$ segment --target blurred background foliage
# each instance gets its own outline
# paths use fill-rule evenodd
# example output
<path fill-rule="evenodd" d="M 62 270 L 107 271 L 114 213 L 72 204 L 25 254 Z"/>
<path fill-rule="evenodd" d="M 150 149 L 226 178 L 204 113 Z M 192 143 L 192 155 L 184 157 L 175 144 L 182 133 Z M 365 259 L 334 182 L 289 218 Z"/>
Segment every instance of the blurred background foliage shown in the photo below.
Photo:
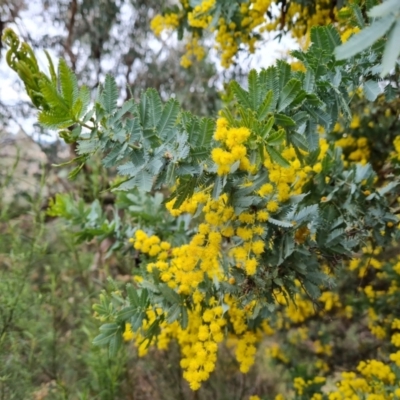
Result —
<path fill-rule="evenodd" d="M 154 229 L 154 234 L 169 231 L 179 243 L 190 220 L 172 219 L 162 210 L 160 197 L 135 193 L 115 195 L 107 191 L 114 176 L 107 176 L 95 158 L 90 162 L 85 173 L 72 182 L 67 179 L 69 165 L 55 169 L 52 164 L 68 161 L 74 155 L 74 148 L 63 147 L 57 140 L 33 140 L 24 131 L 46 134 L 41 127 L 26 125 L 33 112 L 24 97 L 11 102 L 3 90 L 0 100 L 0 120 L 3 127 L 0 133 L 0 400 L 41 399 L 246 399 L 255 394 L 271 400 L 278 393 L 297 393 L 298 398 L 309 399 L 322 385 L 306 383 L 315 375 L 354 368 L 360 360 L 377 357 L 389 345 L 383 341 L 394 330 L 384 322 L 391 315 L 398 315 L 400 275 L 391 267 L 399 261 L 398 248 L 382 253 L 367 246 L 358 263 L 337 270 L 338 282 L 335 292 L 325 291 L 318 310 L 306 299 L 297 299 L 297 307 L 277 315 L 278 334 L 263 339 L 256 364 L 247 375 L 239 374 L 233 348 L 228 343 L 222 347 L 216 370 L 199 392 L 191 392 L 182 377 L 178 349 L 172 346 L 172 351 L 151 351 L 147 357 L 139 358 L 133 345 L 110 360 L 106 349 L 93 346 L 91 342 L 98 333 L 100 322 L 93 318 L 92 305 L 97 302 L 101 291 L 117 291 L 132 278 L 138 259 L 128 242 L 135 224 Z M 215 115 L 221 104 L 218 89 L 226 74 L 240 79 L 245 72 L 240 65 L 233 65 L 228 72 L 220 72 L 210 58 L 194 63 L 191 68 L 183 69 L 178 61 L 186 51 L 173 35 L 167 39 L 156 39 L 150 28 L 150 21 L 168 3 L 154 0 L 34 0 L 0 0 L 0 31 L 9 26 L 16 27 L 24 40 L 29 41 L 36 50 L 50 48 L 54 57 L 65 57 L 80 79 L 94 91 L 108 72 L 117 77 L 123 100 L 138 96 L 144 88 L 155 87 L 165 99 L 175 96 L 185 108 L 199 115 Z M 392 143 L 399 132 L 399 92 L 379 97 L 373 106 L 359 93 L 351 108 L 355 116 L 349 128 L 338 124 L 328 137 L 342 147 L 348 163 L 370 161 L 382 182 L 390 180 L 391 171 L 384 162 L 393 150 Z M 50 209 L 61 205 L 65 220 L 52 217 Z M 400 88 L 400 74 L 398 67 L 390 77 L 394 87 Z M 299 379 L 292 389 L 287 389 L 295 377 L 302 377 L 304 384 Z M 10 133 L 16 125 L 21 129 L 17 136 Z M 28 20 L 41 21 L 41 26 L 32 26 Z M 10 85 L 18 91 L 20 83 L 14 82 Z M 327 384 L 328 389 L 334 387 L 332 377 Z M 120 224 L 111 223 L 115 216 L 119 217 Z"/>

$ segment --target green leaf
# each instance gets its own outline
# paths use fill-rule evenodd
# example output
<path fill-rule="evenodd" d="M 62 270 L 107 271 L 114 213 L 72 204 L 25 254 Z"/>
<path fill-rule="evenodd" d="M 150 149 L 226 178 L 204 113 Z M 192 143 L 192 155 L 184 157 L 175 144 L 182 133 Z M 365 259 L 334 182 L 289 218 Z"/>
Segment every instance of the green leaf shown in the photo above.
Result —
<path fill-rule="evenodd" d="M 390 82 L 389 84 L 387 84 L 384 90 L 385 96 L 385 100 L 389 102 L 397 98 L 397 92 L 394 88 Z"/>
<path fill-rule="evenodd" d="M 291 133 L 290 135 L 290 139 L 294 145 L 302 150 L 306 151 L 310 150 L 309 149 L 308 143 L 305 137 L 297 133 Z"/>
<path fill-rule="evenodd" d="M 142 140 L 143 134 L 142 126 L 141 126 L 138 118 L 134 118 L 132 119 L 128 119 L 126 123 L 126 128 L 128 132 L 129 134 L 130 132 L 130 138 L 129 142 L 132 143 L 138 142 Z"/>
<path fill-rule="evenodd" d="M 49 64 L 49 70 L 51 78 L 53 85 L 57 85 L 57 76 L 55 70 L 54 64 L 52 60 L 50 55 L 47 50 L 44 50 L 45 54 Z"/>
<path fill-rule="evenodd" d="M 100 327 L 100 335 L 99 335 L 94 339 L 92 343 L 95 345 L 99 346 L 104 345 L 110 342 L 110 341 L 117 333 L 120 329 L 119 325 L 115 323 L 108 323 L 110 324 L 105 324 Z"/>
<path fill-rule="evenodd" d="M 320 297 L 321 293 L 320 288 L 319 290 L 318 286 L 307 280 L 304 281 L 304 286 L 307 292 L 311 298 L 316 300 L 317 299 Z"/>
<path fill-rule="evenodd" d="M 99 143 L 98 139 L 90 139 L 86 140 L 81 140 L 78 142 L 77 153 L 80 155 L 91 153 L 95 152 L 98 149 Z"/>
<path fill-rule="evenodd" d="M 102 333 L 104 334 L 100 334 L 93 339 L 92 344 L 94 344 L 96 346 L 103 346 L 108 344 L 113 336 L 115 335 L 111 334 L 108 334 Z"/>
<path fill-rule="evenodd" d="M 148 290 L 144 288 L 143 288 L 140 293 L 139 302 L 140 307 L 144 310 L 148 305 L 148 301 L 149 297 L 148 294 Z"/>
<path fill-rule="evenodd" d="M 280 227 L 287 228 L 291 228 L 293 227 L 292 223 L 291 223 L 287 221 L 278 220 L 274 218 L 270 217 L 268 218 L 268 222 L 278 226 Z"/>
<path fill-rule="evenodd" d="M 196 147 L 208 147 L 211 143 L 214 131 L 214 122 L 212 119 L 208 118 L 201 118 L 199 125 L 198 133 L 197 138 L 194 143 L 195 143 Z M 189 142 L 192 146 L 192 142 L 189 137 Z"/>
<path fill-rule="evenodd" d="M 375 101 L 378 96 L 381 92 L 378 82 L 371 80 L 369 80 L 365 82 L 363 87 L 364 93 L 366 97 L 369 101 Z"/>
<path fill-rule="evenodd" d="M 282 60 L 277 60 L 277 66 L 276 68 L 278 72 L 279 76 L 279 91 L 282 91 L 283 89 L 289 81 L 289 80 L 291 76 L 291 66 L 286 62 Z"/>
<path fill-rule="evenodd" d="M 108 114 L 112 114 L 116 110 L 117 106 L 118 94 L 118 89 L 115 80 L 111 75 L 107 74 L 105 80 L 104 88 L 101 97 L 101 104 L 103 105 L 104 109 Z"/>
<path fill-rule="evenodd" d="M 341 43 L 340 37 L 337 31 L 331 26 L 326 27 L 318 26 L 313 26 L 311 30 L 311 35 L 310 33 L 312 44 L 321 50 L 331 52 L 335 47 Z"/>
<path fill-rule="evenodd" d="M 247 109 L 253 109 L 252 107 L 252 103 L 250 102 L 248 92 L 243 89 L 236 81 L 232 81 L 231 84 L 231 89 L 233 92 L 239 104 L 243 107 Z"/>
<path fill-rule="evenodd" d="M 210 151 L 208 147 L 197 147 L 197 148 L 190 152 L 190 156 L 198 163 L 208 158 L 210 154 Z"/>
<path fill-rule="evenodd" d="M 73 115 L 77 121 L 79 119 L 87 112 L 88 107 L 90 103 L 90 92 L 87 86 L 83 85 L 80 89 L 78 98 L 76 102 L 80 101 L 82 105 L 81 106 L 80 111 Z"/>
<path fill-rule="evenodd" d="M 225 118 L 228 122 L 228 123 L 231 127 L 235 127 L 236 125 L 236 120 L 234 116 L 232 114 L 228 108 L 224 108 L 226 109 L 222 109 L 220 113 L 221 113 L 221 116 Z"/>
<path fill-rule="evenodd" d="M 295 214 L 293 218 L 297 223 L 298 225 L 302 223 L 307 220 L 311 220 L 317 216 L 319 211 L 319 208 L 317 204 L 312 204 L 314 205 L 307 206 L 302 209 L 297 213 Z"/>
<path fill-rule="evenodd" d="M 131 318 L 130 322 L 132 327 L 132 329 L 134 332 L 141 328 L 143 323 L 144 318 L 145 320 L 146 315 L 144 311 L 139 311 L 135 316 Z"/>
<path fill-rule="evenodd" d="M 398 59 L 400 55 L 400 46 L 399 42 L 400 38 L 400 19 L 398 18 L 391 31 L 388 38 L 385 48 L 382 61 L 382 66 L 381 77 L 383 77 L 389 73 L 395 66 Z"/>
<path fill-rule="evenodd" d="M 148 106 L 147 110 L 148 114 L 148 121 L 151 129 L 152 128 L 156 128 L 157 125 L 161 117 L 162 109 L 162 105 L 159 94 L 158 93 L 155 89 L 150 89 L 146 90 L 145 94 L 147 98 L 148 102 L 147 101 Z"/>
<path fill-rule="evenodd" d="M 291 127 L 296 125 L 295 121 L 291 118 L 284 114 L 276 114 L 275 117 L 275 121 L 277 125 L 285 127 Z"/>
<path fill-rule="evenodd" d="M 256 71 L 257 70 L 252 69 L 249 73 L 248 78 L 248 84 L 249 100 L 251 104 L 251 109 L 253 110 L 257 110 L 259 106 L 261 92 L 259 83 L 258 82 L 258 75 Z"/>
<path fill-rule="evenodd" d="M 377 5 L 369 10 L 367 13 L 369 17 L 373 18 L 382 17 L 386 16 L 387 14 L 395 12 L 396 10 L 400 10 L 400 4 L 398 0 L 386 0 L 381 4 Z"/>
<path fill-rule="evenodd" d="M 181 306 L 177 303 L 176 303 L 172 305 L 167 312 L 167 322 L 170 324 L 178 319 L 181 313 Z"/>
<path fill-rule="evenodd" d="M 314 91 L 315 83 L 315 76 L 313 72 L 309 67 L 306 72 L 304 81 L 303 82 L 303 86 L 304 90 L 308 93 L 312 93 Z"/>
<path fill-rule="evenodd" d="M 48 128 L 53 129 L 61 129 L 68 128 L 74 124 L 74 121 L 70 118 L 68 114 L 64 115 L 57 115 L 50 113 L 52 112 L 46 112 L 44 111 L 38 114 L 38 122 L 42 125 Z"/>
<path fill-rule="evenodd" d="M 122 105 L 114 116 L 113 118 L 115 121 L 119 121 L 125 114 L 129 112 L 129 113 L 134 114 L 137 108 L 137 107 L 133 99 L 129 99 L 129 100 L 123 103 L 123 105 Z"/>
<path fill-rule="evenodd" d="M 386 17 L 374 22 L 368 27 L 362 30 L 357 34 L 352 36 L 348 41 L 335 49 L 335 54 L 337 59 L 340 60 L 346 59 L 353 56 L 370 47 L 388 31 L 391 27 L 395 19 L 394 15 L 388 15 Z"/>
<path fill-rule="evenodd" d="M 309 146 L 309 150 L 312 151 L 316 151 L 319 147 L 319 134 L 317 131 L 316 125 L 313 121 L 309 121 L 307 125 L 307 127 L 305 133 Z M 319 155 L 319 150 L 318 153 Z"/>
<path fill-rule="evenodd" d="M 349 4 L 349 6 L 352 12 L 352 15 L 356 21 L 358 25 L 358 27 L 363 28 L 365 27 L 365 23 L 363 13 L 359 5 L 353 2 Z"/>
<path fill-rule="evenodd" d="M 262 127 L 260 131 L 260 136 L 265 139 L 270 133 L 275 121 L 274 117 L 273 116 L 268 119 L 268 120 Z"/>
<path fill-rule="evenodd" d="M 174 204 L 174 208 L 179 208 L 182 203 L 190 196 L 194 193 L 194 190 L 196 186 L 196 179 L 190 176 L 186 176 L 185 178 L 184 176 L 180 178 L 180 182 L 174 193 L 171 195 L 171 199 L 176 197 L 176 200 Z"/>
<path fill-rule="evenodd" d="M 324 126 L 327 129 L 331 128 L 330 127 L 331 122 L 331 118 L 327 112 L 326 112 L 320 108 L 312 108 L 304 105 L 304 107 L 313 118 L 315 122 L 320 124 Z"/>
<path fill-rule="evenodd" d="M 262 70 L 260 74 L 259 75 L 259 80 L 260 84 L 264 86 L 266 91 L 267 90 L 272 90 L 274 97 L 278 98 L 280 92 L 279 83 L 278 69 L 273 66 L 269 66 L 266 70 Z"/>
<path fill-rule="evenodd" d="M 282 111 L 294 101 L 296 97 L 299 93 L 301 89 L 301 83 L 299 80 L 295 79 L 291 79 L 285 86 L 282 91 L 280 95 L 277 111 L 280 112 Z"/>
<path fill-rule="evenodd" d="M 186 306 L 182 305 L 184 306 L 181 306 L 181 319 L 180 321 L 182 329 L 187 329 L 189 320 L 188 313 Z"/>
<path fill-rule="evenodd" d="M 82 169 L 84 167 L 85 163 L 82 163 L 71 171 L 68 175 L 68 179 L 73 180 L 77 177 L 79 173 Z"/>
<path fill-rule="evenodd" d="M 165 105 L 160 119 L 157 126 L 157 132 L 160 138 L 169 136 L 168 135 L 173 129 L 176 123 L 177 118 L 180 110 L 179 104 L 175 99 L 170 99 Z"/>
<path fill-rule="evenodd" d="M 331 231 L 326 240 L 325 245 L 325 246 L 337 244 L 341 239 L 341 237 L 344 233 L 344 229 L 343 228 L 339 228 Z"/>
<path fill-rule="evenodd" d="M 257 111 L 257 118 L 262 121 L 262 120 L 266 118 L 269 112 L 272 111 L 272 105 L 273 95 L 274 95 L 272 90 L 269 90 L 266 95 L 263 101 L 259 107 Z"/>
<path fill-rule="evenodd" d="M 128 297 L 130 301 L 131 305 L 135 306 L 133 307 L 138 307 L 139 305 L 139 297 L 137 291 L 133 286 L 132 284 L 128 284 L 126 287 Z"/>
<path fill-rule="evenodd" d="M 383 196 L 388 193 L 394 188 L 399 185 L 399 182 L 394 181 L 390 182 L 390 183 L 383 187 L 378 189 L 377 192 L 382 196 Z"/>
<path fill-rule="evenodd" d="M 342 41 L 339 34 L 338 30 L 333 26 L 329 25 L 324 27 L 326 36 L 328 41 L 330 45 L 329 48 L 332 52 L 334 48 L 340 45 L 341 45 Z"/>
<path fill-rule="evenodd" d="M 302 125 L 306 122 L 307 122 L 309 118 L 308 114 L 304 111 L 301 111 L 292 116 L 292 118 L 296 123 L 297 126 L 301 126 Z"/>
<path fill-rule="evenodd" d="M 274 146 L 279 145 L 282 143 L 286 136 L 285 131 L 282 129 L 277 130 L 279 131 L 275 131 L 267 138 L 266 143 L 271 146 Z"/>
<path fill-rule="evenodd" d="M 129 176 L 133 176 L 141 169 L 142 169 L 144 163 L 144 159 L 142 165 L 137 165 L 130 161 L 128 161 L 128 162 L 118 166 L 117 168 L 119 175 L 121 175 L 125 176 L 125 175 Z M 113 150 L 109 155 L 111 154 L 113 157 Z M 106 160 L 105 158 L 104 161 Z"/>
<path fill-rule="evenodd" d="M 109 343 L 109 356 L 110 358 L 114 358 L 117 354 L 122 344 L 122 332 L 117 332 L 111 339 Z"/>
<path fill-rule="evenodd" d="M 58 92 L 56 86 L 51 83 L 52 82 L 43 79 L 40 83 L 40 87 L 42 95 L 46 102 L 52 109 L 50 113 L 57 114 L 64 117 L 64 119 L 69 118 L 69 112 L 70 108 L 63 98 Z"/>
<path fill-rule="evenodd" d="M 178 305 L 180 302 L 180 296 L 172 289 L 169 286 L 165 284 L 160 284 L 158 288 L 165 299 L 169 302 L 173 304 L 177 303 Z"/>
<path fill-rule="evenodd" d="M 296 97 L 291 104 L 291 106 L 292 108 L 300 106 L 307 97 L 308 99 L 308 93 L 305 91 L 301 89 L 299 93 L 298 93 Z"/>
<path fill-rule="evenodd" d="M 125 307 L 117 313 L 116 317 L 121 320 L 126 321 L 133 317 L 137 312 L 137 307 L 130 306 L 126 306 L 128 307 Z"/>
<path fill-rule="evenodd" d="M 78 86 L 76 76 L 72 72 L 66 63 L 66 60 L 60 59 L 58 67 L 59 80 L 62 96 L 69 109 L 70 109 L 77 99 L 79 91 L 78 90 Z"/>
<path fill-rule="evenodd" d="M 129 190 L 134 188 L 135 187 L 144 192 L 150 192 L 152 188 L 153 184 L 153 176 L 143 169 L 142 171 L 138 172 L 135 177 L 121 184 L 118 188 L 120 190 Z"/>
<path fill-rule="evenodd" d="M 272 160 L 284 167 L 289 167 L 290 165 L 290 163 L 276 150 L 272 147 L 270 146 L 266 146 L 266 149 Z"/>

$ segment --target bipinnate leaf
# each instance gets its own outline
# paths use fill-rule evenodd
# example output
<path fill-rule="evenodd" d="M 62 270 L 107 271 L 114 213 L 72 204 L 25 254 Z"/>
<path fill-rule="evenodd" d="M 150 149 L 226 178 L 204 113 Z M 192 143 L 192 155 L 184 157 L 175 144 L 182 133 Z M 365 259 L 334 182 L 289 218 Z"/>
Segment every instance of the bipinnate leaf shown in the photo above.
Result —
<path fill-rule="evenodd" d="M 107 73 L 105 80 L 104 87 L 101 97 L 101 102 L 105 110 L 108 114 L 112 114 L 116 110 L 117 106 L 118 94 L 118 89 L 115 80 L 116 79 Z"/>
<path fill-rule="evenodd" d="M 147 110 L 148 114 L 148 118 L 149 126 L 152 128 L 156 128 L 157 124 L 161 117 L 162 110 L 162 106 L 160 97 L 158 93 L 155 89 L 148 89 L 145 94 L 147 96 L 148 102 L 148 106 Z"/>
<path fill-rule="evenodd" d="M 272 147 L 270 146 L 266 146 L 266 149 L 272 160 L 284 167 L 289 167 L 290 165 L 290 163 L 276 150 Z"/>
<path fill-rule="evenodd" d="M 170 99 L 165 105 L 160 119 L 158 123 L 156 131 L 159 137 L 163 138 L 167 137 L 174 127 L 175 126 L 180 109 L 179 104 L 176 100 Z"/>
<path fill-rule="evenodd" d="M 251 109 L 253 110 L 257 110 L 259 106 L 261 94 L 261 88 L 258 81 L 258 75 L 257 73 L 254 69 L 249 72 L 248 78 L 248 82 L 249 100 L 251 104 Z"/>
<path fill-rule="evenodd" d="M 272 90 L 269 90 L 266 95 L 264 99 L 259 107 L 257 111 L 257 116 L 259 120 L 261 120 L 265 119 L 272 108 L 272 103 L 273 97 L 274 95 Z"/>
<path fill-rule="evenodd" d="M 275 131 L 273 132 L 267 137 L 266 142 L 269 146 L 276 146 L 281 144 L 285 138 L 286 136 L 285 131 L 282 129 L 277 130 L 279 131 Z"/>
<path fill-rule="evenodd" d="M 60 59 L 58 67 L 58 75 L 61 92 L 63 98 L 65 102 L 69 109 L 71 109 L 74 103 L 78 97 L 79 92 L 78 89 L 78 85 L 76 77 L 70 69 L 64 59 Z"/>
<path fill-rule="evenodd" d="M 301 87 L 301 83 L 299 80 L 295 79 L 291 79 L 285 86 L 282 90 L 279 100 L 277 111 L 280 112 L 284 110 L 287 107 L 295 100 L 297 95 L 299 94 Z"/>
<path fill-rule="evenodd" d="M 248 109 L 252 109 L 252 104 L 249 98 L 248 92 L 241 87 L 236 81 L 232 81 L 231 84 L 231 88 L 238 102 L 243 108 Z"/>

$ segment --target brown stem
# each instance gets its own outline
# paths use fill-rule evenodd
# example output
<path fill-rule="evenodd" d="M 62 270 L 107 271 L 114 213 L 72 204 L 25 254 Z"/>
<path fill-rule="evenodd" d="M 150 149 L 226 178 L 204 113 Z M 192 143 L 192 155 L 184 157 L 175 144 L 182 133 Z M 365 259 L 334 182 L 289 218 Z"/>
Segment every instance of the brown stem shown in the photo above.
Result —
<path fill-rule="evenodd" d="M 77 58 L 75 54 L 74 54 L 72 50 L 73 38 L 73 34 L 75 22 L 76 15 L 78 7 L 77 0 L 71 0 L 70 7 L 70 17 L 67 29 L 68 29 L 68 35 L 64 45 L 64 49 L 65 51 L 68 55 L 70 59 L 71 63 L 71 67 L 73 71 L 75 71 Z"/>

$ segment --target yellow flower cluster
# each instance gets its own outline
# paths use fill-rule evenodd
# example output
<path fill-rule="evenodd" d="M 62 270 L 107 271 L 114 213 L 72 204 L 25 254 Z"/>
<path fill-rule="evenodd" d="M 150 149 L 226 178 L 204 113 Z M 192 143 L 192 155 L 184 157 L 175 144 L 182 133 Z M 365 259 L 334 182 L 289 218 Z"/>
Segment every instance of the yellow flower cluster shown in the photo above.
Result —
<path fill-rule="evenodd" d="M 200 61 L 204 58 L 205 54 L 205 50 L 204 49 L 199 43 L 199 39 L 194 35 L 190 41 L 186 43 L 186 51 L 185 55 L 182 56 L 181 61 L 181 65 L 185 68 L 187 68 L 191 66 L 194 60 Z"/>
<path fill-rule="evenodd" d="M 147 271 L 152 272 L 154 268 L 159 270 L 161 280 L 167 284 L 170 288 L 175 289 L 182 294 L 190 294 L 194 292 L 199 284 L 204 280 L 204 274 L 206 274 L 212 279 L 217 278 L 221 279 L 220 254 L 222 237 L 219 232 L 207 230 L 193 236 L 189 243 L 172 249 L 168 252 L 170 245 L 168 243 L 162 242 L 158 253 L 156 254 L 158 244 L 155 244 L 156 248 L 152 245 L 149 249 L 148 255 L 156 256 L 154 262 L 147 263 Z M 140 239 L 143 231 L 137 231 L 133 240 L 135 249 L 143 250 L 143 245 Z M 154 241 L 159 240 L 157 237 Z"/>
<path fill-rule="evenodd" d="M 224 175 L 228 174 L 235 163 L 239 163 L 239 169 L 246 171 L 254 171 L 254 167 L 251 166 L 248 158 L 246 157 L 247 151 L 245 144 L 246 140 L 249 138 L 251 133 L 249 129 L 244 127 L 236 128 L 229 128 L 227 120 L 224 118 L 219 118 L 217 121 L 217 127 L 214 136 L 215 139 L 225 145 L 225 149 L 220 147 L 214 148 L 212 152 L 212 158 L 218 167 L 218 175 Z"/>
<path fill-rule="evenodd" d="M 377 258 L 382 252 L 382 247 L 373 248 L 368 242 L 363 249 L 364 257 L 351 260 L 348 265 L 348 271 L 354 273 L 353 278 L 364 277 L 368 271 L 369 281 L 373 275 L 389 284 L 385 289 L 376 289 L 377 284 L 369 283 L 359 290 L 365 294 L 363 301 L 367 317 L 366 322 L 372 334 L 379 340 L 385 339 L 390 331 L 390 345 L 388 339 L 386 345 L 397 348 L 391 355 L 380 352 L 381 360 L 373 359 L 361 361 L 354 371 L 343 372 L 340 379 L 337 383 L 337 389 L 328 391 L 326 386 L 323 394 L 314 394 L 312 398 L 323 398 L 327 396 L 329 400 L 344 400 L 375 399 L 379 400 L 394 399 L 400 397 L 400 378 L 397 368 L 400 364 L 400 319 L 395 317 L 390 313 L 381 311 L 382 304 L 389 308 L 396 306 L 399 291 L 397 283 L 389 276 L 392 266 L 400 265 L 399 255 L 388 264 L 382 261 L 383 254 Z M 336 317 L 348 315 L 351 319 L 352 311 L 348 312 L 344 302 L 345 298 L 339 298 L 338 292 L 324 292 L 319 300 L 324 306 L 324 312 L 336 312 Z M 301 318 L 294 314 L 294 318 L 283 309 L 277 313 L 283 317 L 279 329 L 290 330 L 303 319 L 312 317 L 310 309 L 309 316 L 305 315 Z M 314 351 L 316 355 L 322 354 L 326 357 L 334 354 L 335 350 L 330 343 L 325 342 L 321 339 L 314 341 Z M 311 395 L 308 391 L 307 380 L 298 376 L 293 383 L 298 396 Z M 307 331 L 289 335 L 289 342 L 293 345 L 303 342 L 303 345 L 310 342 Z M 297 308 L 302 314 L 307 308 L 304 304 L 308 299 L 299 296 L 296 300 Z M 277 360 L 283 361 L 289 357 L 280 349 L 275 351 Z M 319 370 L 329 371 L 322 366 L 323 360 L 314 365 Z M 322 331 L 317 333 L 323 335 Z M 362 274 L 358 275 L 361 270 Z"/>
<path fill-rule="evenodd" d="M 188 13 L 188 22 L 190 26 L 197 28 L 207 28 L 211 22 L 213 17 L 208 14 L 212 9 L 215 5 L 215 0 L 203 0 L 200 4 L 194 7 L 193 11 Z"/>
<path fill-rule="evenodd" d="M 376 400 L 382 400 L 393 399 L 400 394 L 400 390 L 396 389 L 395 393 L 388 393 L 384 385 L 393 385 L 395 382 L 396 376 L 389 366 L 378 360 L 370 360 L 368 361 L 361 361 L 358 366 L 357 369 L 360 374 L 359 376 L 354 372 L 344 372 L 340 375 L 342 379 L 337 383 L 337 390 L 329 393 L 328 398 L 330 400 L 359 400 L 363 394 L 368 396 L 364 398 Z"/>
<path fill-rule="evenodd" d="M 134 248 L 141 251 L 142 253 L 147 254 L 152 257 L 158 256 L 158 259 L 164 260 L 168 258 L 168 251 L 171 246 L 168 242 L 162 242 L 157 236 L 153 235 L 149 237 L 143 230 L 137 230 L 135 234 L 135 239 L 132 238 L 128 241 L 133 244 Z"/>
<path fill-rule="evenodd" d="M 361 30 L 357 27 L 347 27 L 342 31 L 341 35 L 341 39 L 343 43 L 347 42 L 350 37 L 354 34 L 358 33 Z"/>
<path fill-rule="evenodd" d="M 226 68 L 231 66 L 235 57 L 242 45 L 246 46 L 250 53 L 254 53 L 256 44 L 260 39 L 260 33 L 281 30 L 290 30 L 292 34 L 303 46 L 307 46 L 309 42 L 309 33 L 312 26 L 325 25 L 336 21 L 336 8 L 332 8 L 331 0 L 317 0 L 315 7 L 309 7 L 292 2 L 286 10 L 276 9 L 275 0 L 246 0 L 240 2 L 240 6 L 234 20 L 221 16 L 215 25 L 211 25 L 216 7 L 216 0 L 204 0 L 190 10 L 187 0 L 180 0 L 183 7 L 182 14 L 187 20 L 189 27 L 199 30 L 209 30 L 215 33 L 216 49 L 221 53 L 221 65 Z M 151 26 L 154 32 L 158 35 L 163 30 L 174 26 L 175 20 L 165 22 L 162 16 L 157 15 L 153 20 Z M 182 59 L 181 64 L 186 67 L 190 65 L 187 53 Z M 352 32 L 345 31 L 343 35 L 348 37 Z M 273 13 L 266 14 L 273 9 Z"/>
<path fill-rule="evenodd" d="M 140 331 L 133 332 L 132 327 L 130 323 L 125 323 L 125 330 L 123 334 L 123 339 L 126 341 L 134 341 L 135 346 L 138 350 L 139 357 L 142 357 L 148 354 L 149 349 L 149 345 L 148 340 L 144 338 Z M 176 333 L 180 327 L 176 321 L 169 325 L 165 320 L 160 324 L 161 332 L 156 339 L 156 345 L 159 350 L 166 350 L 171 339 Z M 152 323 L 156 320 L 157 315 L 160 315 L 162 311 L 161 309 L 154 310 L 149 308 L 146 312 L 146 317 L 143 321 L 141 327 L 144 331 L 145 330 L 150 327 Z"/>
<path fill-rule="evenodd" d="M 364 165 L 368 162 L 370 155 L 370 149 L 367 138 L 361 137 L 357 139 L 350 135 L 346 135 L 340 139 L 335 142 L 335 145 L 344 149 L 347 155 L 347 159 L 354 162 L 358 162 Z M 355 122 L 353 126 L 357 125 Z"/>
<path fill-rule="evenodd" d="M 214 306 L 203 311 L 199 302 L 193 311 L 189 312 L 189 325 L 187 329 L 178 331 L 177 339 L 181 349 L 182 357 L 180 364 L 184 371 L 183 376 L 189 383 L 192 390 L 196 390 L 200 388 L 202 382 L 208 379 L 211 372 L 214 371 L 217 358 L 218 345 L 223 339 L 222 329 L 226 322 L 222 315 L 223 311 L 221 306 Z"/>
<path fill-rule="evenodd" d="M 295 391 L 296 389 L 297 394 L 302 395 L 304 394 L 304 389 L 308 387 L 309 386 L 317 384 L 321 384 L 325 383 L 326 379 L 325 377 L 320 376 L 316 376 L 314 379 L 305 381 L 302 377 L 296 377 L 294 380 L 293 384 Z"/>
<path fill-rule="evenodd" d="M 248 330 L 247 321 L 248 313 L 250 313 L 254 304 L 247 309 L 247 311 L 243 310 L 238 307 L 238 302 L 232 296 L 226 295 L 224 301 L 229 307 L 227 313 L 227 317 L 231 325 L 232 325 L 234 334 L 232 334 L 230 338 L 231 342 L 236 348 L 235 353 L 236 359 L 239 363 L 241 373 L 247 373 L 255 361 L 256 347 L 256 343 L 260 341 L 262 333 L 271 334 L 271 329 L 266 323 L 258 333 Z"/>
<path fill-rule="evenodd" d="M 223 263 L 243 269 L 249 277 L 256 274 L 261 265 L 260 260 L 268 250 L 270 243 L 264 239 L 267 221 L 291 196 L 301 193 L 302 187 L 314 174 L 320 171 L 321 162 L 328 148 L 327 142 L 321 139 L 321 151 L 316 165 L 302 167 L 293 148 L 283 149 L 283 155 L 291 165 L 285 169 L 271 160 L 266 151 L 264 155 L 264 162 L 256 167 L 249 163 L 248 150 L 251 138 L 250 130 L 243 127 L 229 127 L 225 118 L 219 118 L 214 137 L 220 145 L 212 151 L 212 158 L 218 167 L 218 175 L 228 175 L 236 162 L 238 168 L 254 175 L 256 169 L 264 169 L 270 180 L 251 193 L 263 200 L 263 206 L 237 213 L 228 203 L 228 195 L 224 194 L 213 200 L 210 188 L 202 188 L 184 201 L 178 208 L 174 208 L 175 198 L 165 205 L 175 218 L 185 213 L 193 215 L 202 213 L 203 222 L 199 224 L 197 230 L 187 243 L 176 247 L 154 235 L 149 235 L 141 229 L 137 230 L 130 242 L 146 258 L 146 268 L 149 273 L 157 271 L 161 281 L 178 293 L 185 295 L 192 305 L 188 311 L 188 327 L 184 331 L 177 321 L 169 324 L 165 320 L 160 324 L 161 332 L 157 337 L 156 344 L 159 349 L 166 349 L 171 339 L 176 339 L 181 349 L 181 366 L 184 371 L 184 376 L 193 390 L 197 390 L 215 368 L 218 345 L 224 338 L 224 328 L 227 324 L 232 332 L 230 339 L 235 347 L 235 355 L 243 373 L 247 373 L 255 361 L 256 345 L 263 336 L 274 334 L 274 328 L 266 320 L 256 332 L 248 329 L 248 319 L 255 305 L 255 300 L 244 308 L 236 297 L 227 294 L 221 304 L 214 298 L 205 300 L 200 284 L 206 279 L 234 284 L 235 279 Z M 315 312 L 311 301 L 298 301 L 297 306 L 287 307 L 283 313 L 294 322 L 302 322 Z M 147 353 L 147 344 L 139 332 L 133 333 L 128 323 L 124 335 L 125 340 L 133 340 L 139 349 L 139 356 Z M 337 301 L 336 296 L 325 294 L 321 299 L 326 310 L 331 310 Z M 155 321 L 160 310 L 153 311 L 149 310 L 142 326 L 144 330 Z M 322 346 L 324 352 L 328 351 L 329 345 Z M 283 353 L 280 358 L 285 361 Z M 223 314 L 223 304 L 226 310 Z"/>
<path fill-rule="evenodd" d="M 170 13 L 163 16 L 159 14 L 152 19 L 150 26 L 155 35 L 159 37 L 162 32 L 163 31 L 169 29 L 175 29 L 179 26 L 180 22 L 179 15 L 174 13 Z"/>
<path fill-rule="evenodd" d="M 196 390 L 200 388 L 201 382 L 207 380 L 211 372 L 215 369 L 215 365 L 217 358 L 218 343 L 222 341 L 224 337 L 222 331 L 223 326 L 226 324 L 226 320 L 222 317 L 222 307 L 215 305 L 203 311 L 201 304 L 203 297 L 198 291 L 193 297 L 195 306 L 189 313 L 188 326 L 186 330 L 182 329 L 177 321 L 170 324 L 164 321 L 160 324 L 161 332 L 157 337 L 157 348 L 161 350 L 167 349 L 169 343 L 172 338 L 176 339 L 181 349 L 182 358 L 180 363 L 184 372 L 183 376 L 189 383 L 192 390 Z M 125 341 L 134 341 L 135 345 L 138 349 L 139 356 L 143 356 L 147 354 L 148 350 L 148 344 L 140 333 L 136 332 L 132 332 L 131 326 L 128 322 L 123 336 Z M 142 328 L 146 329 L 156 320 L 156 313 L 150 309 L 147 313 L 147 318 L 143 321 Z M 211 298 L 210 303 L 214 304 L 215 300 Z"/>
<path fill-rule="evenodd" d="M 272 343 L 266 350 L 266 356 L 269 357 L 273 358 L 282 362 L 285 364 L 289 364 L 290 360 L 289 359 L 284 353 L 281 349 L 279 345 L 276 343 Z"/>

